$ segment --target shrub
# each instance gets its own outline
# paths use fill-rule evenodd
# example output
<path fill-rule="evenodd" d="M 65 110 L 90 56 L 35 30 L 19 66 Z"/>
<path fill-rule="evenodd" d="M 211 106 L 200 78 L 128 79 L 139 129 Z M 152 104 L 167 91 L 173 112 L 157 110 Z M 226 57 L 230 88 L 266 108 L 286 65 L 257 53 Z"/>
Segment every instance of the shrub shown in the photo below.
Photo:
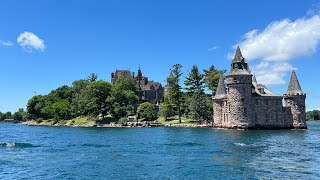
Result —
<path fill-rule="evenodd" d="M 153 120 L 157 119 L 157 113 L 155 109 L 155 106 L 152 104 L 148 102 L 144 102 L 146 103 L 142 103 L 138 108 L 137 113 L 139 118 L 144 118 L 146 120 Z"/>

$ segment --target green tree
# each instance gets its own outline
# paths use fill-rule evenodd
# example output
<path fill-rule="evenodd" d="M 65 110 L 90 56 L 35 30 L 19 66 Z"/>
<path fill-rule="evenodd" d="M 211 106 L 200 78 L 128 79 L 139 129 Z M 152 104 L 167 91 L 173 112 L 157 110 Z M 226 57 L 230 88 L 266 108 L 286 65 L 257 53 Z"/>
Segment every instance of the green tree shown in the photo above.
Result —
<path fill-rule="evenodd" d="M 188 74 L 184 83 L 186 87 L 185 89 L 190 93 L 195 93 L 199 91 L 202 91 L 205 83 L 204 78 L 204 74 L 201 74 L 199 71 L 198 67 L 195 65 L 194 65 L 191 70 L 191 72 L 188 72 Z"/>
<path fill-rule="evenodd" d="M 5 113 L 5 119 L 12 119 L 12 113 L 8 111 L 8 112 Z"/>
<path fill-rule="evenodd" d="M 320 120 L 320 111 L 318 110 L 314 110 L 312 111 L 308 111 L 306 114 L 307 121 L 308 120 Z"/>
<path fill-rule="evenodd" d="M 140 105 L 137 110 L 138 117 L 141 118 L 145 118 L 145 120 L 153 120 L 157 119 L 157 113 L 155 109 L 155 106 L 149 102 L 147 102 L 140 104 Z"/>
<path fill-rule="evenodd" d="M 163 103 L 162 105 L 161 103 L 161 113 L 160 111 L 161 115 L 165 118 L 166 122 L 168 119 L 169 118 L 175 115 L 174 110 L 174 105 L 172 104 L 167 103 Z"/>
<path fill-rule="evenodd" d="M 182 65 L 178 64 L 174 64 L 171 70 L 170 76 L 167 80 L 169 84 L 171 84 L 169 91 L 170 91 L 169 96 L 170 101 L 177 107 L 179 122 L 180 124 L 181 122 L 181 88 L 180 84 L 182 72 L 181 71 Z"/>
<path fill-rule="evenodd" d="M 87 77 L 87 81 L 92 82 L 93 82 L 97 81 L 98 77 L 98 75 L 94 73 L 92 73 Z"/>
<path fill-rule="evenodd" d="M 111 96 L 107 101 L 112 104 L 111 114 L 118 118 L 126 116 L 128 112 L 134 113 L 133 112 L 135 107 L 138 101 L 138 87 L 136 83 L 132 78 L 128 77 L 121 77 L 114 83 L 112 87 Z"/>
<path fill-rule="evenodd" d="M 54 103 L 50 106 L 51 110 L 52 110 L 54 119 L 59 120 L 57 119 L 62 119 L 66 120 L 71 119 L 71 109 L 69 101 L 65 99 L 63 101 L 62 99 Z"/>
<path fill-rule="evenodd" d="M 24 119 L 25 113 L 23 108 L 19 108 L 19 110 L 13 114 L 13 119 L 17 120 L 18 121 L 22 121 Z"/>
<path fill-rule="evenodd" d="M 35 96 L 34 96 L 30 99 L 29 100 L 27 104 L 27 111 L 32 117 L 36 119 L 37 118 L 42 118 L 42 111 L 45 106 L 46 103 L 45 96 L 39 95 Z"/>
<path fill-rule="evenodd" d="M 212 93 L 213 95 L 216 91 L 218 84 L 218 83 L 220 76 L 226 73 L 226 70 L 219 70 L 215 68 L 216 67 L 212 65 L 208 70 L 204 69 L 204 74 L 206 87 L 213 92 Z"/>
<path fill-rule="evenodd" d="M 188 74 L 184 83 L 185 83 L 186 88 L 191 96 L 189 104 L 189 113 L 192 118 L 198 120 L 203 119 L 207 119 L 208 117 L 208 113 L 207 109 L 208 109 L 207 105 L 206 96 L 204 90 L 204 83 L 205 83 L 204 79 L 204 75 L 199 72 L 198 67 L 194 65 L 191 70 Z"/>
<path fill-rule="evenodd" d="M 108 98 L 110 98 L 111 94 L 111 84 L 102 80 L 101 80 L 90 83 L 85 89 L 84 88 L 81 92 L 76 95 L 72 102 L 72 108 L 74 112 L 78 115 L 84 115 L 97 116 L 100 114 L 104 117 L 108 112 L 110 109 L 111 104 L 108 102 Z"/>

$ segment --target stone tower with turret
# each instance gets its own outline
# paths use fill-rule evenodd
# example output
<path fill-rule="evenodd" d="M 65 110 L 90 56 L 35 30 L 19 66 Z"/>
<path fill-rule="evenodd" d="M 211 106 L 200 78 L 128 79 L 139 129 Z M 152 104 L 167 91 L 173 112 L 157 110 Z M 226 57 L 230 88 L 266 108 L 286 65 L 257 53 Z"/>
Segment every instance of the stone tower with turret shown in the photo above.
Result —
<path fill-rule="evenodd" d="M 307 128 L 306 121 L 306 110 L 305 103 L 306 95 L 302 90 L 295 72 L 295 70 L 293 70 L 291 76 L 287 92 L 284 96 L 284 98 L 286 106 L 290 110 L 293 122 L 293 128 L 302 129 L 303 129 Z"/>
<path fill-rule="evenodd" d="M 252 126 L 250 119 L 251 115 L 250 114 L 251 105 L 252 89 L 252 75 L 249 68 L 245 58 L 243 57 L 241 52 L 239 46 L 238 46 L 234 57 L 231 64 L 231 69 L 229 73 L 226 77 L 226 80 L 228 88 L 228 92 L 229 96 L 227 96 L 227 107 L 229 112 L 227 119 L 229 126 L 233 126 L 247 128 Z"/>
<path fill-rule="evenodd" d="M 226 78 L 226 83 L 227 87 L 226 88 L 222 77 L 220 78 L 215 96 L 213 98 L 213 126 L 221 128 L 254 129 L 288 129 L 297 128 L 306 129 L 307 127 L 306 121 L 305 104 L 306 95 L 302 91 L 295 72 L 293 70 L 291 77 L 287 93 L 283 96 L 272 93 L 265 85 L 258 83 L 257 79 L 251 73 L 247 61 L 242 55 L 239 46 L 238 46 L 234 57 L 231 64 L 231 69 Z M 285 107 L 283 107 L 283 98 L 285 101 Z"/>

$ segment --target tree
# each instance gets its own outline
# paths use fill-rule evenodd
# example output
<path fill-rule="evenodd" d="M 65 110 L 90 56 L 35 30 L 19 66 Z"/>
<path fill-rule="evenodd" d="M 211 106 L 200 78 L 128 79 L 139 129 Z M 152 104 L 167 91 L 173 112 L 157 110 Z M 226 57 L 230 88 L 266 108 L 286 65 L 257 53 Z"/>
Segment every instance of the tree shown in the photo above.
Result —
<path fill-rule="evenodd" d="M 221 75 L 222 76 L 225 72 L 226 74 L 226 70 L 217 70 L 212 64 L 208 70 L 204 69 L 204 73 L 205 83 L 207 88 L 212 91 L 212 94 L 214 94 L 217 88 L 219 79 Z"/>
<path fill-rule="evenodd" d="M 155 109 L 155 106 L 149 102 L 147 102 L 140 104 L 140 106 L 138 108 L 137 113 L 139 118 L 145 118 L 145 120 L 155 120 L 157 117 L 157 113 Z"/>
<path fill-rule="evenodd" d="M 65 100 L 61 100 L 54 103 L 50 106 L 50 110 L 51 109 L 53 113 L 54 119 L 59 120 L 57 119 L 62 119 L 66 120 L 71 119 L 71 110 L 69 101 L 64 99 Z"/>
<path fill-rule="evenodd" d="M 320 120 L 320 111 L 318 110 L 314 110 L 312 111 L 308 111 L 306 114 L 307 121 L 308 120 Z"/>
<path fill-rule="evenodd" d="M 8 111 L 8 112 L 5 113 L 5 119 L 12 119 L 12 113 Z"/>
<path fill-rule="evenodd" d="M 137 95 L 138 95 L 138 87 L 136 83 L 132 78 L 128 77 L 122 77 L 117 79 L 117 81 L 113 84 L 111 92 L 111 97 L 106 100 L 113 105 L 112 106 L 111 114 L 118 118 L 126 116 L 128 112 L 134 113 L 133 112 L 134 108 L 136 105 L 139 98 Z"/>
<path fill-rule="evenodd" d="M 191 70 L 191 72 L 188 72 L 188 74 L 184 83 L 186 87 L 185 89 L 190 93 L 194 93 L 202 90 L 205 83 L 204 78 L 204 74 L 201 74 L 199 71 L 197 66 L 195 65 L 194 65 Z"/>
<path fill-rule="evenodd" d="M 36 95 L 38 96 L 34 96 L 30 99 L 29 100 L 27 104 L 27 111 L 32 117 L 36 119 L 37 118 L 41 118 L 42 116 L 42 111 L 46 104 L 45 99 L 47 97 L 40 95 Z"/>
<path fill-rule="evenodd" d="M 204 79 L 204 75 L 199 72 L 198 67 L 194 65 L 191 70 L 188 74 L 184 83 L 185 83 L 186 88 L 191 96 L 191 99 L 189 107 L 190 112 L 189 113 L 193 119 L 199 120 L 202 119 L 206 119 L 208 116 L 207 106 L 206 99 L 206 95 L 205 95 L 203 87 L 205 82 Z"/>
<path fill-rule="evenodd" d="M 178 111 L 179 123 L 181 123 L 181 89 L 180 82 L 182 73 L 181 71 L 182 65 L 178 64 L 176 64 L 172 67 L 171 71 L 171 75 L 168 79 L 168 83 L 171 84 L 170 89 L 169 98 L 172 103 L 177 107 Z"/>
<path fill-rule="evenodd" d="M 19 110 L 13 114 L 13 119 L 17 120 L 18 121 L 22 121 L 24 119 L 25 113 L 23 108 L 19 108 Z"/>
<path fill-rule="evenodd" d="M 111 84 L 102 80 L 101 80 L 90 83 L 85 89 L 84 89 L 78 93 L 75 97 L 72 102 L 72 108 L 74 112 L 78 115 L 83 115 L 98 116 L 100 113 L 103 117 L 107 114 L 110 109 L 110 103 L 109 105 L 108 99 L 111 95 Z"/>
<path fill-rule="evenodd" d="M 94 73 L 92 73 L 87 77 L 87 81 L 92 82 L 93 82 L 97 81 L 98 77 L 98 75 Z"/>
<path fill-rule="evenodd" d="M 167 122 L 167 119 L 173 116 L 174 116 L 174 112 L 173 108 L 174 110 L 174 105 L 169 103 L 164 103 L 162 104 L 161 105 L 161 112 L 160 112 L 161 114 L 165 119 Z"/>

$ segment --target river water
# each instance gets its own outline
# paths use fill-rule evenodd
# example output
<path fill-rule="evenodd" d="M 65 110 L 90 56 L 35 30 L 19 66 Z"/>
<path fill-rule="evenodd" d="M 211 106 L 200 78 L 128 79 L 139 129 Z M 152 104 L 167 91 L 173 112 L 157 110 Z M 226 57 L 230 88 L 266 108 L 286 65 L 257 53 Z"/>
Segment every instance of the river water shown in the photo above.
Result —
<path fill-rule="evenodd" d="M 82 128 L 60 127 L 40 127 L 6 123 L 0 123 L 0 179 L 320 179 L 320 122 L 308 122 L 309 130 L 252 130 L 248 131 L 232 130 L 220 130 L 208 128 L 178 128 L 168 127 L 146 128 Z"/>

